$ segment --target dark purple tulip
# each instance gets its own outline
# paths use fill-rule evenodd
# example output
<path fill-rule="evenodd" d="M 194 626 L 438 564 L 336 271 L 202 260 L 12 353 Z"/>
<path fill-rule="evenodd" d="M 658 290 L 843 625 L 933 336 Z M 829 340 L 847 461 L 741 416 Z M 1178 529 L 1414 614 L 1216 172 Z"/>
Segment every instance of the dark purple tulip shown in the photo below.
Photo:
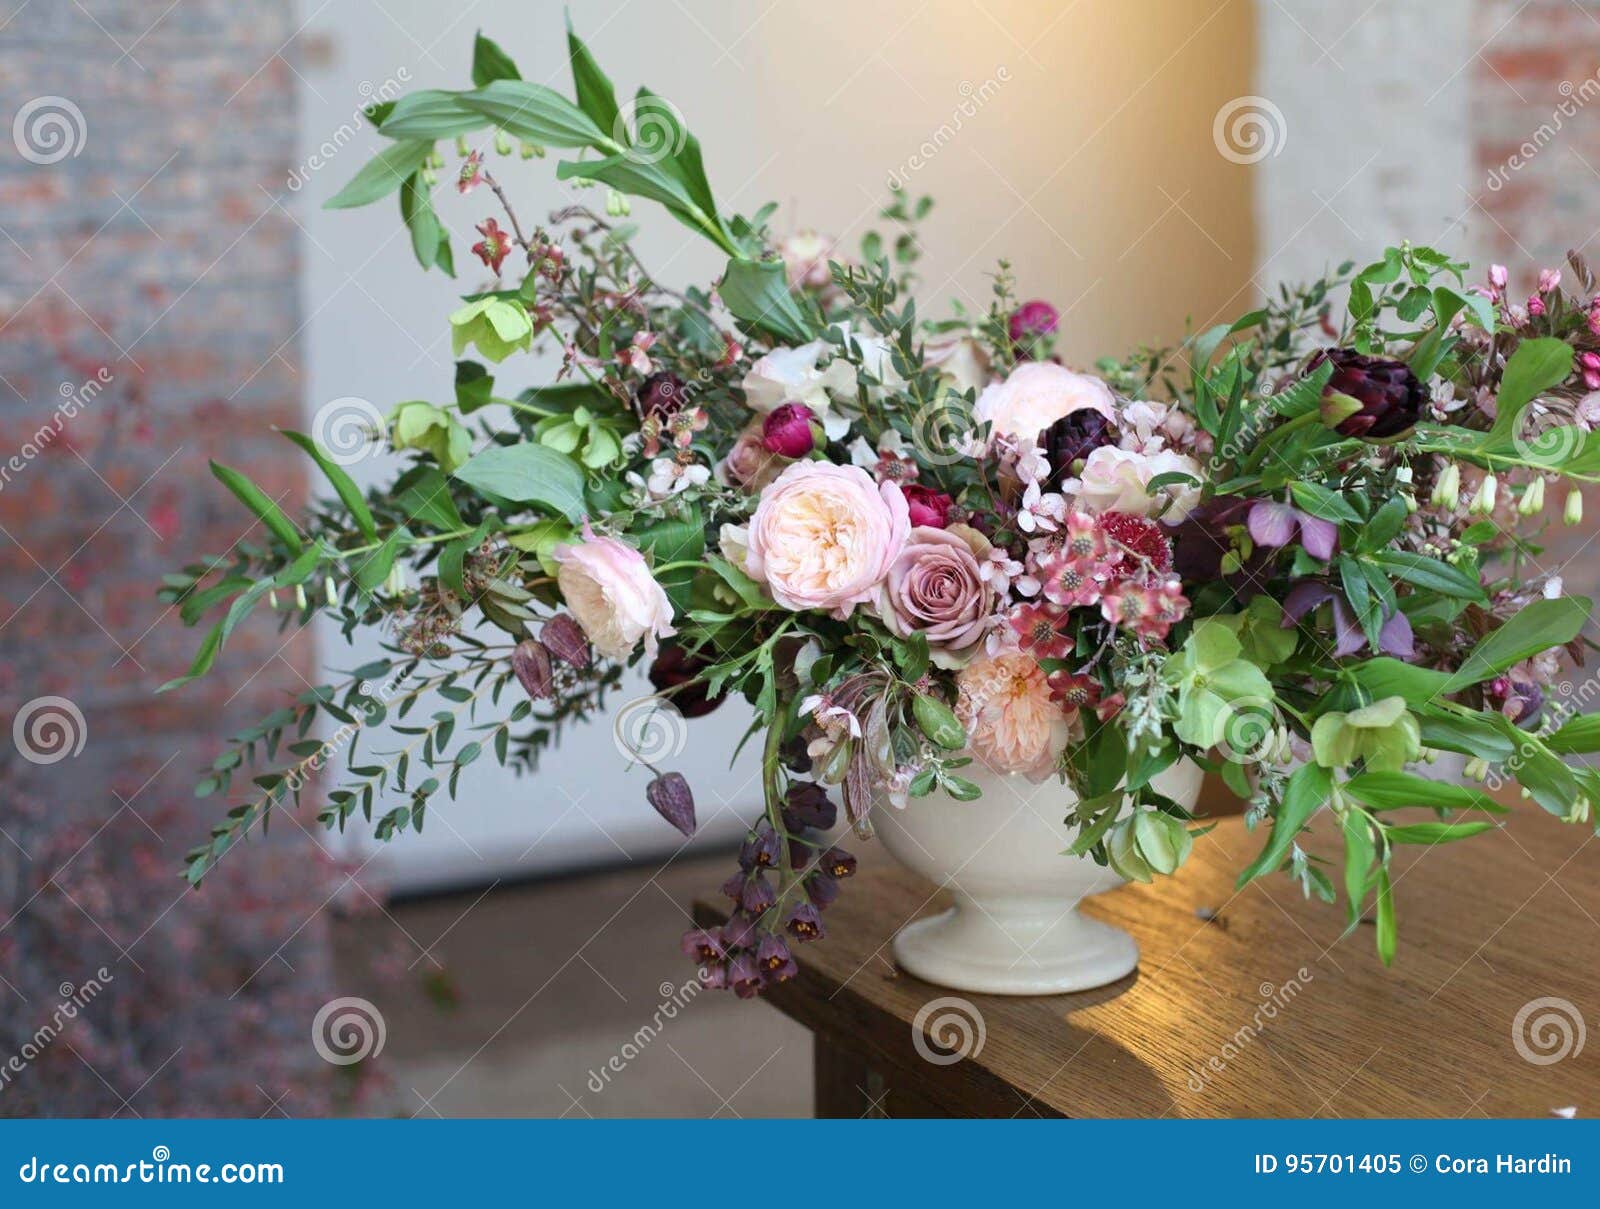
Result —
<path fill-rule="evenodd" d="M 1051 424 L 1041 435 L 1041 444 L 1051 467 L 1048 483 L 1052 490 L 1058 490 L 1064 480 L 1075 477 L 1083 461 L 1096 449 L 1117 441 L 1116 429 L 1110 420 L 1093 408 L 1079 408 Z"/>
<path fill-rule="evenodd" d="M 692 791 L 687 781 L 679 772 L 668 772 L 653 779 L 646 788 L 646 798 L 662 817 L 686 836 L 692 836 L 696 826 L 694 802 Z"/>
<path fill-rule="evenodd" d="M 756 958 L 750 952 L 742 952 L 732 958 L 728 966 L 728 984 L 740 998 L 751 998 L 758 994 L 763 987 L 763 979 Z"/>
<path fill-rule="evenodd" d="M 827 850 L 819 862 L 820 868 L 832 878 L 841 879 L 849 877 L 856 871 L 857 861 L 855 856 L 842 849 L 834 847 Z"/>
<path fill-rule="evenodd" d="M 714 661 L 688 651 L 677 642 L 662 642 L 648 673 L 649 680 L 684 717 L 700 717 L 712 712 L 722 704 L 724 697 L 711 698 L 702 673 L 713 665 Z"/>
<path fill-rule="evenodd" d="M 795 905 L 789 912 L 784 925 L 789 934 L 797 940 L 802 942 L 821 939 L 825 933 L 821 917 L 816 908 L 809 902 L 802 902 Z"/>
<path fill-rule="evenodd" d="M 763 446 L 768 452 L 787 458 L 801 458 L 810 453 L 815 445 L 816 439 L 813 427 L 816 417 L 810 408 L 800 403 L 785 403 L 766 416 L 763 426 Z"/>
<path fill-rule="evenodd" d="M 783 809 L 784 825 L 791 830 L 799 830 L 806 827 L 827 830 L 834 826 L 837 816 L 837 808 L 822 785 L 812 782 L 796 782 L 791 784 L 787 792 Z"/>
<path fill-rule="evenodd" d="M 1313 372 L 1328 360 L 1334 364 L 1333 373 L 1323 391 L 1324 407 L 1334 406 L 1333 415 L 1337 415 L 1339 405 L 1355 409 L 1334 425 L 1336 431 L 1345 436 L 1374 440 L 1393 439 L 1407 434 L 1420 419 L 1429 398 L 1427 390 L 1406 363 L 1391 359 L 1365 355 L 1346 349 L 1330 349 L 1317 352 L 1307 364 L 1307 372 Z"/>
<path fill-rule="evenodd" d="M 759 915 L 772 907 L 777 902 L 773 889 L 763 874 L 758 873 L 746 880 L 740 900 L 741 907 L 752 915 Z"/>
<path fill-rule="evenodd" d="M 770 825 L 764 822 L 743 842 L 738 860 L 741 868 L 748 872 L 757 867 L 771 868 L 777 866 L 781 852 L 780 838 Z"/>
<path fill-rule="evenodd" d="M 686 402 L 687 394 L 685 386 L 679 378 L 669 372 L 662 371 L 651 375 L 640 385 L 637 397 L 640 410 L 644 415 L 663 418 L 677 411 Z"/>
<path fill-rule="evenodd" d="M 776 935 L 769 934 L 762 937 L 756 952 L 756 962 L 765 977 L 772 982 L 780 982 L 793 977 L 798 973 L 798 968 L 786 943 Z"/>
<path fill-rule="evenodd" d="M 839 891 L 838 882 L 830 876 L 820 871 L 813 871 L 804 879 L 804 888 L 812 903 L 819 909 L 824 909 L 837 899 Z"/>

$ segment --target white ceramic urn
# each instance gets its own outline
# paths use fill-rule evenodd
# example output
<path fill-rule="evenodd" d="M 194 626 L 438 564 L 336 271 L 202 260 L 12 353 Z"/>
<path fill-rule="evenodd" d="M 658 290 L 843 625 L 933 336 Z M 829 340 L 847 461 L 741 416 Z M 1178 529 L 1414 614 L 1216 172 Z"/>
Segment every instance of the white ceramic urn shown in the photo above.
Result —
<path fill-rule="evenodd" d="M 1079 914 L 1078 906 L 1084 897 L 1118 887 L 1124 879 L 1087 857 L 1065 855 L 1077 829 L 1065 821 L 1077 803 L 1074 793 L 1055 778 L 1036 784 L 1024 777 L 992 772 L 976 761 L 961 772 L 984 790 L 981 798 L 965 803 L 940 792 L 910 802 L 902 811 L 882 802 L 873 809 L 873 823 L 886 848 L 900 863 L 955 895 L 953 908 L 904 925 L 893 939 L 892 952 L 901 969 L 928 982 L 968 992 L 1027 995 L 1084 991 L 1122 979 L 1138 966 L 1138 945 L 1125 931 Z M 1182 761 L 1154 779 L 1155 788 L 1178 804 L 1194 807 L 1203 774 L 1195 764 Z"/>

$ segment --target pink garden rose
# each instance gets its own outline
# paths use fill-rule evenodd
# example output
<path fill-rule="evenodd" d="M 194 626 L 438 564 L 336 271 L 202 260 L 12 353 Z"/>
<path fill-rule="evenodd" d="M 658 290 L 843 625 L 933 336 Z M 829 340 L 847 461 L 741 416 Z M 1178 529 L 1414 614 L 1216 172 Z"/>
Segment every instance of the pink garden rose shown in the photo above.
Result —
<path fill-rule="evenodd" d="M 1061 707 L 1052 699 L 1046 673 L 1031 656 L 1017 651 L 995 655 L 980 654 L 958 674 L 957 716 L 966 728 L 969 749 L 984 764 L 1000 772 L 1023 774 L 1034 780 L 1043 780 L 1053 769 L 1070 736 L 1071 724 Z"/>
<path fill-rule="evenodd" d="M 638 550 L 614 538 L 596 537 L 586 524 L 582 542 L 557 546 L 552 553 L 558 565 L 557 582 L 571 612 L 597 650 L 606 657 L 619 660 L 628 657 L 643 638 L 650 653 L 655 653 L 658 638 L 674 635 L 671 603 Z"/>
<path fill-rule="evenodd" d="M 725 458 L 717 464 L 716 470 L 719 481 L 742 490 L 749 494 L 755 494 L 776 478 L 785 464 L 782 458 L 769 452 L 765 446 L 763 417 L 757 416 L 741 431 Z"/>
<path fill-rule="evenodd" d="M 1115 420 L 1113 395 L 1103 381 L 1093 376 L 1078 374 L 1052 362 L 1027 362 L 1017 366 L 1004 381 L 987 386 L 977 398 L 973 413 L 976 421 L 991 421 L 994 434 L 1019 439 L 1033 439 L 1057 420 L 1077 410 L 1091 407 L 1110 420 Z"/>
<path fill-rule="evenodd" d="M 921 526 L 913 528 L 905 545 L 892 564 L 884 584 L 879 610 L 889 630 L 902 638 L 918 631 L 925 635 L 937 664 L 954 667 L 982 639 L 995 608 L 995 591 L 984 581 L 972 538 L 986 554 L 989 543 L 980 534 L 962 525 L 949 529 Z"/>
<path fill-rule="evenodd" d="M 749 526 L 746 571 L 754 578 L 766 584 L 779 604 L 794 611 L 826 610 L 841 618 L 849 615 L 856 605 L 871 601 L 911 530 L 907 505 L 899 485 L 889 481 L 880 486 L 861 468 L 808 461 L 793 464 L 763 490 Z"/>

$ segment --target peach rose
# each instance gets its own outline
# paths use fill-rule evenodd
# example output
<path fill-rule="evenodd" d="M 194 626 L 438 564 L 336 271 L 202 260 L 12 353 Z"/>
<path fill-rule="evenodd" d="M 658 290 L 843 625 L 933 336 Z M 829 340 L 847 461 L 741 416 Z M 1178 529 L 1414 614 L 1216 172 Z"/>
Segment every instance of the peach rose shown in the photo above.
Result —
<path fill-rule="evenodd" d="M 1093 408 L 1110 420 L 1115 420 L 1113 395 L 1099 378 L 1075 373 L 1051 362 L 1030 362 L 1019 364 L 1004 381 L 987 386 L 978 397 L 974 409 L 974 419 L 992 423 L 994 434 L 1019 439 L 1033 439 L 1057 420 L 1079 409 Z"/>
<path fill-rule="evenodd" d="M 1061 708 L 1051 698 L 1045 672 L 1032 657 L 1017 651 L 992 656 L 981 653 L 958 674 L 957 715 L 967 730 L 969 751 L 986 765 L 1000 772 L 1023 774 L 1034 780 L 1044 780 L 1053 770 L 1070 737 L 1070 722 Z"/>
<path fill-rule="evenodd" d="M 583 542 L 556 546 L 552 556 L 558 564 L 557 584 L 571 612 L 597 650 L 607 658 L 625 660 L 642 638 L 653 655 L 659 638 L 673 635 L 672 607 L 666 593 L 654 579 L 643 556 L 634 548 L 614 538 L 596 537 L 586 524 Z"/>
<path fill-rule="evenodd" d="M 871 601 L 910 532 L 909 511 L 900 487 L 891 481 L 880 486 L 861 468 L 808 461 L 793 464 L 763 490 L 749 525 L 746 570 L 752 577 L 767 584 L 778 604 L 793 611 L 826 610 L 841 618 L 849 615 L 856 605 Z"/>

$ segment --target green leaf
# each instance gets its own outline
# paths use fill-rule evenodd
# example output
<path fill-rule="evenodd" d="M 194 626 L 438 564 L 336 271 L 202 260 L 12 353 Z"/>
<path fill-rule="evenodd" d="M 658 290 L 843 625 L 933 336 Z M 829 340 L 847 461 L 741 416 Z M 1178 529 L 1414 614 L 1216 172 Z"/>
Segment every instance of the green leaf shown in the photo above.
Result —
<path fill-rule="evenodd" d="M 931 695 L 918 693 L 912 698 L 913 713 L 920 729 L 927 738 L 945 750 L 960 750 L 966 744 L 966 732 L 954 713 L 945 702 Z"/>
<path fill-rule="evenodd" d="M 156 691 L 162 693 L 174 690 L 204 675 L 212 665 L 221 646 L 223 626 L 220 621 L 205 637 L 196 653 L 186 674 L 163 683 Z"/>
<path fill-rule="evenodd" d="M 634 113 L 635 131 L 635 153 L 662 157 L 660 162 L 678 178 L 693 201 L 708 215 L 716 216 L 716 206 L 704 168 L 699 141 L 683 126 L 677 107 L 642 86 L 637 93 Z"/>
<path fill-rule="evenodd" d="M 1496 419 L 1490 431 L 1496 437 L 1516 434 L 1520 413 L 1542 392 L 1563 382 L 1571 373 L 1574 350 L 1562 340 L 1551 338 L 1536 338 L 1521 342 L 1506 362 L 1496 403 Z"/>
<path fill-rule="evenodd" d="M 456 403 L 463 414 L 470 414 L 492 402 L 494 379 L 480 362 L 466 360 L 456 361 L 455 387 Z"/>
<path fill-rule="evenodd" d="M 1486 596 L 1475 575 L 1469 575 L 1453 565 L 1416 553 L 1400 550 L 1380 550 L 1366 557 L 1393 577 L 1448 597 L 1482 602 Z"/>
<path fill-rule="evenodd" d="M 764 330 L 794 343 L 806 343 L 816 335 L 811 319 L 790 290 L 782 261 L 756 261 L 735 257 L 729 261 L 718 292 L 724 304 L 735 317 L 754 327 Z"/>
<path fill-rule="evenodd" d="M 1454 783 L 1434 780 L 1404 771 L 1379 771 L 1363 773 L 1345 782 L 1341 789 L 1350 796 L 1376 810 L 1399 809 L 1418 806 L 1458 810 L 1479 810 L 1490 813 L 1506 813 L 1507 809 L 1484 792 Z"/>
<path fill-rule="evenodd" d="M 510 446 L 492 446 L 477 454 L 455 472 L 455 478 L 480 493 L 517 503 L 536 504 L 553 509 L 574 523 L 581 521 L 586 513 L 583 494 L 583 473 L 572 459 L 539 444 L 524 443 Z"/>
<path fill-rule="evenodd" d="M 506 54 L 496 42 L 478 31 L 475 37 L 472 68 L 472 78 L 475 87 L 482 88 L 499 79 L 520 79 L 521 75 L 513 60 Z"/>
<path fill-rule="evenodd" d="M 1497 824 L 1487 821 L 1468 821 L 1464 822 L 1426 822 L 1386 827 L 1385 834 L 1391 843 L 1400 843 L 1432 845 L 1466 838 L 1497 828 Z"/>
<path fill-rule="evenodd" d="M 369 542 L 376 539 L 376 525 L 369 507 L 359 488 L 344 469 L 328 457 L 310 436 L 294 431 L 285 431 L 284 435 L 313 459 L 321 470 L 352 517 L 361 533 Z"/>
<path fill-rule="evenodd" d="M 380 126 L 380 132 L 389 138 L 424 141 L 431 152 L 434 140 L 453 137 L 481 128 L 485 123 L 483 115 L 465 103 L 465 94 L 440 90 L 424 90 L 401 97 Z"/>
<path fill-rule="evenodd" d="M 600 130 L 619 142 L 624 141 L 613 85 L 595 61 L 584 42 L 573 31 L 569 18 L 568 25 L 568 38 L 569 58 L 578 105 Z"/>
<path fill-rule="evenodd" d="M 1574 716 L 1553 733 L 1544 737 L 1545 744 L 1552 751 L 1559 754 L 1588 754 L 1600 751 L 1600 714 Z"/>
<path fill-rule="evenodd" d="M 1392 965 L 1397 947 L 1397 929 L 1391 884 L 1387 869 L 1380 866 L 1377 873 L 1376 922 L 1376 949 L 1385 966 Z"/>
<path fill-rule="evenodd" d="M 1451 675 L 1436 670 L 1408 664 L 1386 655 L 1366 661 L 1351 670 L 1356 683 L 1374 699 L 1401 695 L 1410 705 L 1417 706 L 1431 702 L 1445 691 Z"/>
<path fill-rule="evenodd" d="M 1360 523 L 1362 519 L 1361 515 L 1340 495 L 1319 484 L 1306 481 L 1294 481 L 1288 484 L 1296 506 L 1315 517 L 1337 522 Z"/>
<path fill-rule="evenodd" d="M 1369 874 L 1376 855 L 1369 820 L 1359 809 L 1350 808 L 1345 813 L 1342 825 L 1345 847 L 1344 880 L 1348 903 L 1347 917 L 1352 927 L 1358 922 L 1362 903 L 1365 897 Z"/>
<path fill-rule="evenodd" d="M 351 208 L 368 205 L 396 190 L 419 169 L 432 150 L 432 140 L 407 139 L 386 147 L 364 165 L 348 183 L 323 205 L 326 209 Z"/>
<path fill-rule="evenodd" d="M 1332 786 L 1331 773 L 1314 763 L 1307 763 L 1299 768 L 1289 779 L 1285 787 L 1279 813 L 1274 819 L 1271 834 L 1261 853 L 1239 876 L 1235 887 L 1241 889 L 1254 879 L 1278 868 L 1288 855 L 1295 840 L 1310 817 L 1327 801 Z"/>
<path fill-rule="evenodd" d="M 453 261 L 448 254 L 449 241 L 448 234 L 436 216 L 428 189 L 419 170 L 406 180 L 400 191 L 400 208 L 402 221 L 410 232 L 414 254 L 424 271 L 437 265 L 448 275 L 453 276 Z"/>
<path fill-rule="evenodd" d="M 1587 598 L 1574 596 L 1532 601 L 1497 629 L 1479 641 L 1456 672 L 1450 675 L 1442 691 L 1449 693 L 1486 680 L 1539 653 L 1569 642 L 1580 632 L 1589 612 L 1590 602 Z"/>
<path fill-rule="evenodd" d="M 410 519 L 442 531 L 453 531 L 463 528 L 463 522 L 452 497 L 447 479 L 436 466 L 422 465 L 414 468 L 401 477 L 394 486 L 395 502 Z"/>
<path fill-rule="evenodd" d="M 406 528 L 402 526 L 392 531 L 377 550 L 361 557 L 361 562 L 354 568 L 352 575 L 357 586 L 369 594 L 387 578 L 401 549 L 411 543 L 412 536 Z"/>
<path fill-rule="evenodd" d="M 552 89 L 540 84 L 518 79 L 498 79 L 459 98 L 462 105 L 488 119 L 514 136 L 539 144 L 568 148 L 595 146 L 605 141 L 602 130 L 581 110 Z"/>
<path fill-rule="evenodd" d="M 657 565 L 700 559 L 705 550 L 705 521 L 697 507 L 688 518 L 665 518 L 639 531 L 640 547 L 651 552 Z M 695 567 L 680 567 L 657 576 L 676 611 L 681 612 L 688 607 Z"/>
<path fill-rule="evenodd" d="M 215 461 L 210 461 L 212 474 L 221 482 L 294 554 L 301 553 L 303 543 L 294 525 L 278 506 L 247 477 L 240 472 Z"/>

